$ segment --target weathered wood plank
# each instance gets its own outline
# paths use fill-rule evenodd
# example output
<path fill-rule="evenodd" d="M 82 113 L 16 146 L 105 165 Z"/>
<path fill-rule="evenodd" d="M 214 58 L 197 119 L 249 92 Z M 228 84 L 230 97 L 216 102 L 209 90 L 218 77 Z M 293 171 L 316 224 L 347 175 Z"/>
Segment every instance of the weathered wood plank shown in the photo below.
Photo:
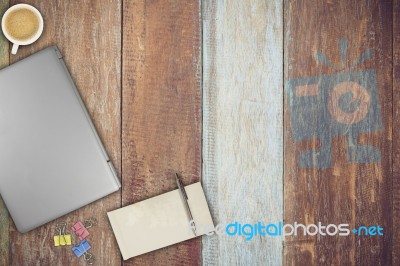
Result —
<path fill-rule="evenodd" d="M 392 1 L 314 1 L 286 0 L 285 5 L 285 78 L 287 82 L 285 88 L 285 138 L 285 168 L 285 222 L 335 224 L 348 223 L 351 227 L 379 225 L 384 228 L 384 236 L 363 236 L 333 237 L 299 236 L 286 238 L 284 260 L 285 265 L 390 265 L 392 256 L 392 76 Z M 371 53 L 362 54 L 370 49 Z"/>
<path fill-rule="evenodd" d="M 1 30 L 1 26 L 0 28 L 0 68 L 2 68 L 8 65 L 9 63 L 9 43 L 7 39 L 4 36 Z M 9 5 L 9 1 L 7 0 L 1 0 L 0 3 L 0 17 L 1 19 L 3 15 L 6 10 L 8 9 Z"/>
<path fill-rule="evenodd" d="M 393 131 L 393 202 L 393 258 L 392 265 L 400 265 L 400 227 L 397 225 L 400 225 L 400 130 L 399 132 L 400 126 L 400 0 L 394 0 L 393 7 Z"/>
<path fill-rule="evenodd" d="M 200 1 L 162 1 L 126 0 L 123 4 L 123 113 L 122 134 L 123 182 L 122 201 L 123 205 L 128 205 L 176 188 L 174 172 L 180 171 L 185 184 L 200 180 L 201 169 L 201 71 Z M 124 264 L 153 265 L 180 265 L 184 264 L 197 265 L 201 263 L 201 240 L 197 238 L 128 260 Z"/>
<path fill-rule="evenodd" d="M 225 225 L 237 221 L 242 224 L 262 222 L 266 223 L 282 221 L 283 217 L 283 83 L 283 1 L 228 1 L 203 1 L 203 115 L 203 183 L 215 223 Z M 280 265 L 282 261 L 282 237 L 256 237 L 246 242 L 243 237 L 214 236 L 210 237 L 203 237 L 203 264 L 208 265 Z"/>
<path fill-rule="evenodd" d="M 56 44 L 60 49 L 96 127 L 109 155 L 116 167 L 120 171 L 121 159 L 120 123 L 121 119 L 120 113 L 121 41 L 121 4 L 120 0 L 106 1 L 46 1 L 30 0 L 26 2 L 35 6 L 41 11 L 44 18 L 45 24 L 44 34 L 36 43 L 30 46 L 20 48 L 16 56 L 11 57 L 11 61 L 14 62 L 34 52 L 50 45 Z M 53 248 L 53 239 L 56 221 L 21 236 L 12 225 L 10 233 L 12 256 L 11 265 L 86 265 L 83 259 L 77 259 L 73 254 L 70 247 Z M 68 222 L 69 227 L 75 222 L 92 216 L 98 218 L 99 224 L 91 229 L 88 241 L 92 246 L 92 252 L 96 258 L 98 265 L 119 265 L 121 258 L 105 212 L 121 206 L 121 193 L 117 192 L 110 196 L 59 219 Z M 69 191 L 59 195 L 67 198 L 73 197 L 73 191 Z M 13 4 L 20 1 L 12 1 Z"/>
<path fill-rule="evenodd" d="M 9 265 L 10 258 L 9 247 L 9 215 L 0 194 L 0 265 Z M 0 68 L 6 67 L 9 63 L 9 54 L 8 52 L 9 48 L 9 44 L 7 40 L 1 32 L 0 36 Z M 3 14 L 9 6 L 9 0 L 1 0 L 0 3 L 0 19 Z M 1 31 L 1 26 L 0 30 Z"/>

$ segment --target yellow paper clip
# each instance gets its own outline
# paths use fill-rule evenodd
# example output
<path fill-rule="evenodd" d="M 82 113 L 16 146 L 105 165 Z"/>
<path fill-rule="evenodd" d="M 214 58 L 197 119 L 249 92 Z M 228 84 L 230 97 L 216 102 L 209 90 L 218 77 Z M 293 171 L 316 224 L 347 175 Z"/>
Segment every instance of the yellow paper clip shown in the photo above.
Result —
<path fill-rule="evenodd" d="M 59 246 L 72 245 L 71 239 L 71 235 L 69 234 L 65 235 L 55 235 L 54 238 L 54 246 L 58 247 Z"/>
<path fill-rule="evenodd" d="M 65 232 L 66 228 L 66 223 L 60 223 L 56 225 L 56 230 L 58 234 L 54 236 L 54 246 L 58 247 L 59 246 L 72 245 L 71 236 L 70 234 L 66 234 Z"/>

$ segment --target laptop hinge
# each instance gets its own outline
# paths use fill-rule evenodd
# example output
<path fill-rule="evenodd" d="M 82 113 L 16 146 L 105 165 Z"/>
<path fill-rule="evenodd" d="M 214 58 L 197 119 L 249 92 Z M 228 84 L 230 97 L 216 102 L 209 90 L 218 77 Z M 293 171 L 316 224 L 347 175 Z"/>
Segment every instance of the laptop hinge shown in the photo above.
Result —
<path fill-rule="evenodd" d="M 112 173 L 113 173 L 114 177 L 116 180 L 117 184 L 119 183 L 118 176 L 115 168 L 112 162 L 110 161 L 112 160 L 108 160 L 107 162 L 110 168 Z"/>
<path fill-rule="evenodd" d="M 62 56 L 59 50 L 56 48 L 55 51 L 59 59 L 62 59 Z"/>

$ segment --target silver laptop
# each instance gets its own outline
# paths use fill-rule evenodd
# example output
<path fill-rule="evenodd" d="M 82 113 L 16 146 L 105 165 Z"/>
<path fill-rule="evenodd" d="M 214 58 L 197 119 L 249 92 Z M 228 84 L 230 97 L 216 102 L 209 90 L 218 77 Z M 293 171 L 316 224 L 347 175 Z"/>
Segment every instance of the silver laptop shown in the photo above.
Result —
<path fill-rule="evenodd" d="M 0 71 L 0 193 L 18 230 L 23 233 L 31 230 L 118 190 L 121 185 L 114 168 L 99 138 L 77 90 L 64 63 L 60 51 L 54 46 L 45 49 Z"/>

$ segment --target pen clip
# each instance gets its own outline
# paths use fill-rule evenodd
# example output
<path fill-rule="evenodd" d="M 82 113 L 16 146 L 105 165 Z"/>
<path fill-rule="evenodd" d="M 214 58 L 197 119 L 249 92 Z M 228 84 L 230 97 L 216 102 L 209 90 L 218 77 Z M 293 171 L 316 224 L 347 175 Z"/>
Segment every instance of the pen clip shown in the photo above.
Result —
<path fill-rule="evenodd" d="M 188 201 L 188 196 L 187 196 L 185 188 L 182 181 L 177 173 L 176 174 L 176 179 L 178 187 L 179 191 L 180 189 L 180 193 L 184 199 L 184 204 L 186 208 L 187 213 L 191 227 L 193 230 L 195 236 L 197 236 L 197 233 L 195 223 L 193 217 Z"/>
<path fill-rule="evenodd" d="M 187 195 L 182 181 L 178 174 L 176 172 L 176 179 L 178 187 L 185 199 L 186 201 L 188 198 L 188 196 Z"/>

